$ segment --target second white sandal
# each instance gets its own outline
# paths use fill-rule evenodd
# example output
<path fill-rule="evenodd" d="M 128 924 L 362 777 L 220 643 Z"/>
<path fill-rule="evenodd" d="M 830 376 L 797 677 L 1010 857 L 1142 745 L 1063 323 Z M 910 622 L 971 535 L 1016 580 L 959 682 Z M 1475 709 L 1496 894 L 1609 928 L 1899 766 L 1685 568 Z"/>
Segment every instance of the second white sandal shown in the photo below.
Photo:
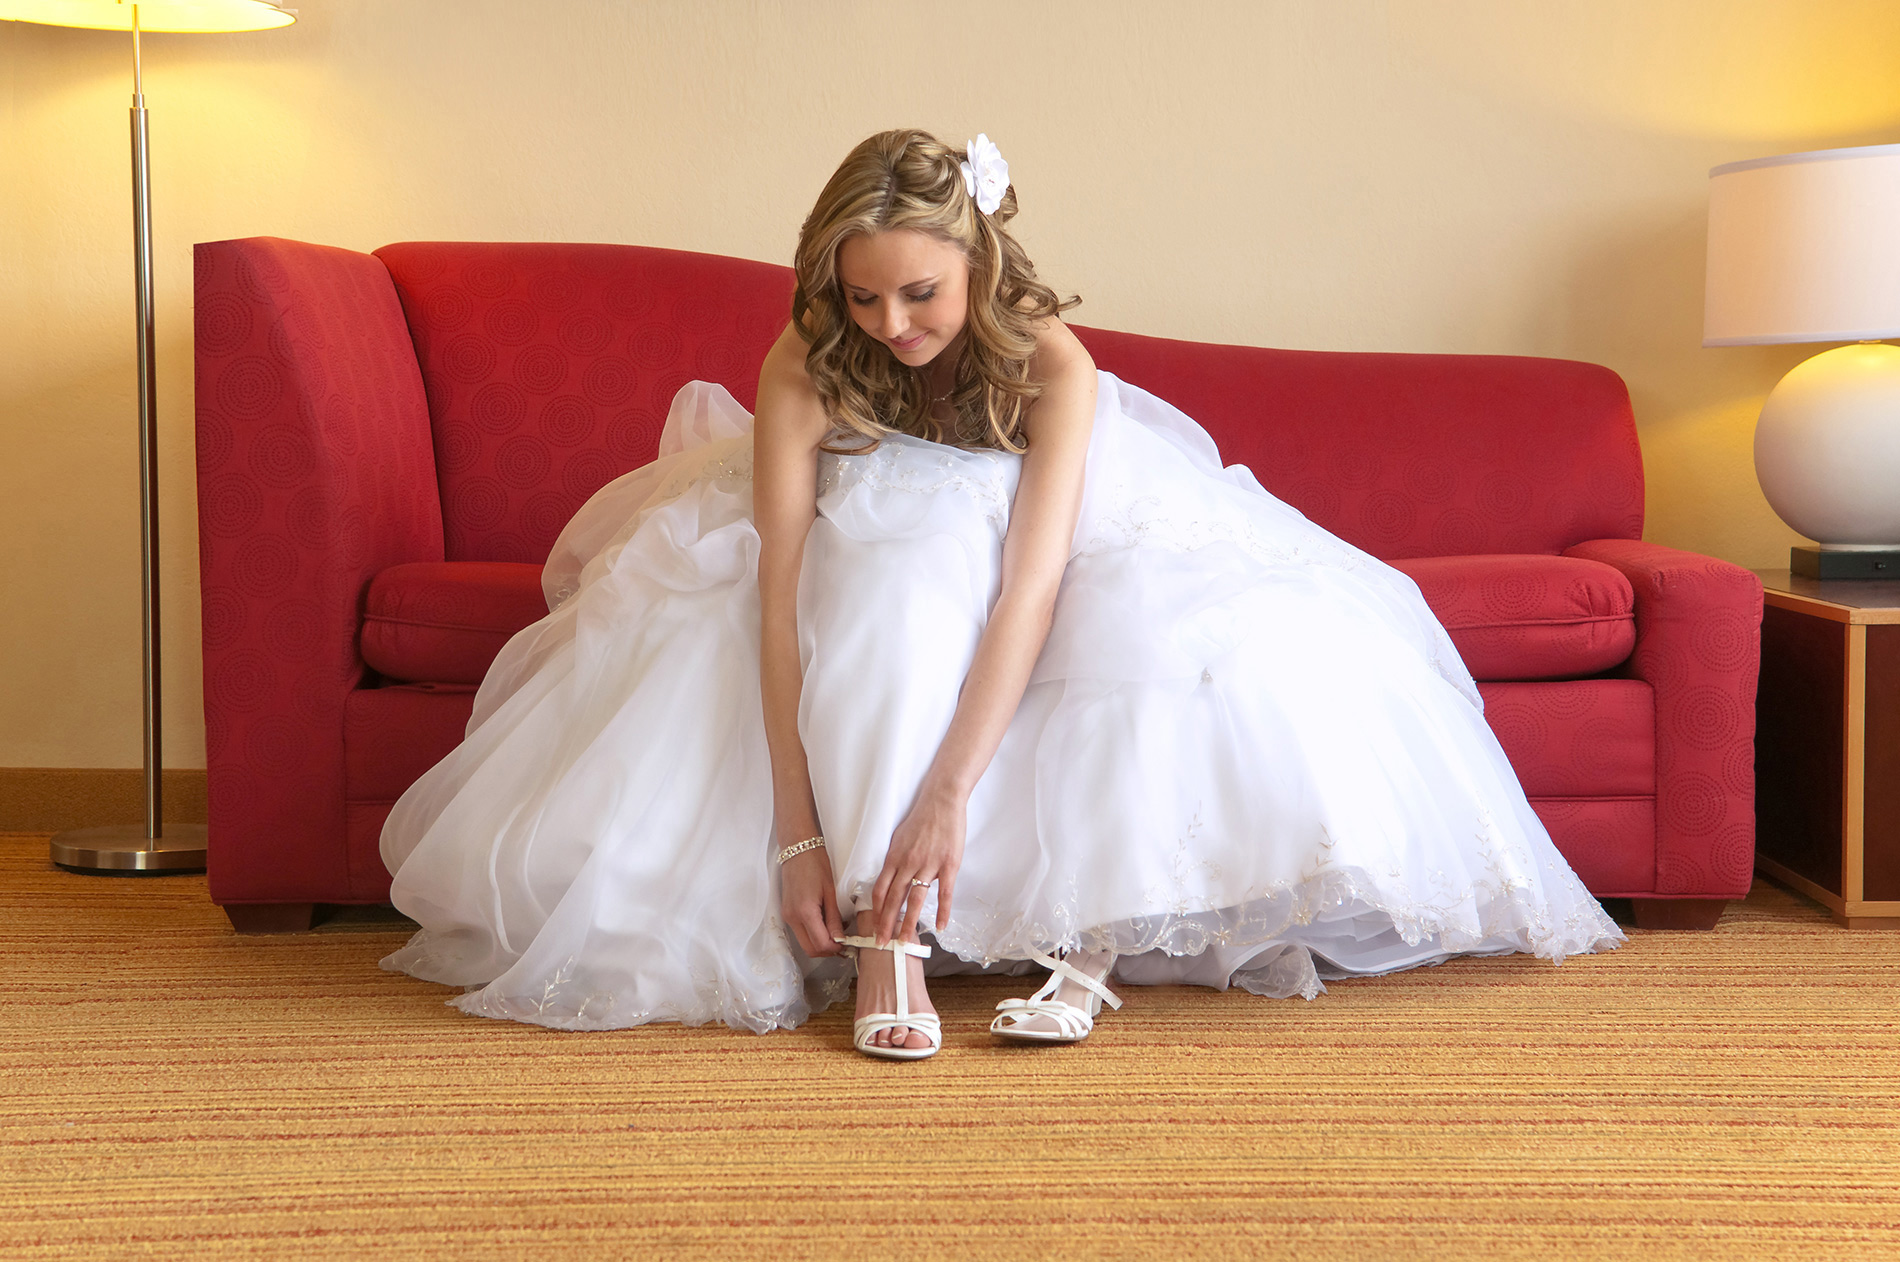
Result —
<path fill-rule="evenodd" d="M 1104 984 L 1114 964 L 1112 954 L 1097 976 L 1090 976 L 1062 960 L 1039 952 L 1031 952 L 1035 960 L 1052 971 L 1049 978 L 1041 988 L 1027 999 L 1006 999 L 997 1005 L 1000 1015 L 992 1020 L 991 1031 L 1001 1037 L 1021 1041 L 1064 1043 L 1079 1042 L 1087 1037 L 1103 1002 L 1118 1010 L 1122 1002 Z M 1084 1009 L 1055 997 L 1065 979 L 1089 991 Z M 1047 1019 L 1047 1026 L 1039 1027 L 1038 1017 Z"/>

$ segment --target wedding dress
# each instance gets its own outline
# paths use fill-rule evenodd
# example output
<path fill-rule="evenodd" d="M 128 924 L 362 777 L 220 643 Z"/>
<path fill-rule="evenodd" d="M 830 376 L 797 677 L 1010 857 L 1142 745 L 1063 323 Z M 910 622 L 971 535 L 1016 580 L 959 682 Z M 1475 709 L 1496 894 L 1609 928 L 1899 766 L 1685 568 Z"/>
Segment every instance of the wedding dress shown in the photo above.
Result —
<path fill-rule="evenodd" d="M 1552 960 L 1614 946 L 1622 936 L 1551 844 L 1482 715 L 1481 701 L 1453 646 L 1409 579 L 1309 522 L 1237 465 L 1223 469 L 1209 435 L 1165 402 L 1102 372 L 1079 522 L 1050 632 L 1016 716 L 969 802 L 966 852 L 936 959 L 953 967 L 1008 966 L 1039 950 L 1110 948 L 1120 983 L 1186 982 L 1312 999 L 1329 979 L 1407 969 L 1460 954 L 1527 952 Z M 577 1029 L 716 1020 L 758 1031 L 795 1024 L 849 991 L 848 963 L 803 958 L 779 918 L 771 784 L 758 681 L 758 538 L 751 520 L 751 418 L 723 388 L 695 381 L 677 396 L 655 461 L 601 488 L 563 531 L 543 575 L 551 612 L 508 642 L 479 689 L 464 743 L 411 787 L 392 811 L 380 841 L 395 904 L 423 927 L 384 967 L 468 989 L 450 1002 L 467 1012 Z M 797 600 L 803 687 L 798 721 L 842 908 L 866 908 L 888 844 L 944 734 L 994 598 L 1021 457 L 894 436 L 869 454 L 821 457 L 817 518 L 806 541 Z"/>

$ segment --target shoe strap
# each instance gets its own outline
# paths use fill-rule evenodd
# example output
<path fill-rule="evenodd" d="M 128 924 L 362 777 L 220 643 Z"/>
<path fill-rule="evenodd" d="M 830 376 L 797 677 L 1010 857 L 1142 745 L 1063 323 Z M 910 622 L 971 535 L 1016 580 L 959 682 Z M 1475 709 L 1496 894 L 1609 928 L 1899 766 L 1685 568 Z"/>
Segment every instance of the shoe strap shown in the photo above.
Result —
<path fill-rule="evenodd" d="M 1046 987 L 1049 991 L 1049 998 L 1053 998 L 1056 989 L 1059 984 L 1058 978 L 1065 978 L 1072 981 L 1097 995 L 1113 1009 L 1119 1010 L 1123 1002 L 1109 990 L 1103 981 L 1090 976 L 1062 960 L 1037 951 L 1031 951 L 1032 956 L 1037 962 L 1050 969 L 1052 974 L 1051 983 Z"/>
<path fill-rule="evenodd" d="M 896 1014 L 880 1013 L 857 1019 L 854 1023 L 854 1046 L 861 1051 L 868 1049 L 879 1032 L 901 1025 L 924 1035 L 933 1048 L 941 1049 L 942 1037 L 940 1020 L 933 1014 L 917 1013 L 898 1018 Z M 913 1051 L 922 1049 L 903 1049 Z"/>
<path fill-rule="evenodd" d="M 919 958 L 930 958 L 932 954 L 932 947 L 921 943 L 912 943 L 894 938 L 881 946 L 874 937 L 850 935 L 833 939 L 838 944 L 860 949 L 873 949 L 899 952 Z"/>
<path fill-rule="evenodd" d="M 912 1013 L 901 1016 L 891 1013 L 874 1013 L 854 1020 L 854 1038 L 866 1042 L 879 1031 L 901 1025 L 923 1033 L 934 1042 L 941 1044 L 941 1019 L 933 1013 Z"/>
<path fill-rule="evenodd" d="M 867 948 L 892 952 L 898 1024 L 909 1016 L 907 970 L 903 965 L 905 955 L 927 960 L 932 954 L 932 948 L 919 943 L 911 943 L 895 938 L 884 944 L 879 944 L 874 937 L 852 935 L 835 939 L 842 945 L 862 950 Z"/>
<path fill-rule="evenodd" d="M 1065 1037 L 1079 1040 L 1088 1036 L 1092 1029 L 1093 1020 L 1086 1011 L 1060 1000 L 1031 998 L 1027 999 L 1004 999 L 995 1007 L 1002 1015 L 992 1020 L 991 1029 L 996 1032 L 1005 1020 L 1012 1025 L 1026 1025 L 1029 1020 L 1039 1017 L 1048 1019 L 1055 1024 L 1059 1033 Z"/>

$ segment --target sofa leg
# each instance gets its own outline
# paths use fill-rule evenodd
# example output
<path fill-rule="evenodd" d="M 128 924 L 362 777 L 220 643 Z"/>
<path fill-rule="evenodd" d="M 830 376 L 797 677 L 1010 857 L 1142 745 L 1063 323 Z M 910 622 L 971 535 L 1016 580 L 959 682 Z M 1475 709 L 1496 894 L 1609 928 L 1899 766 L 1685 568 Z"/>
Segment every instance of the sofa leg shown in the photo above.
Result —
<path fill-rule="evenodd" d="M 315 904 L 307 903 L 231 904 L 223 905 L 235 932 L 242 934 L 288 933 L 309 931 L 313 927 Z"/>
<path fill-rule="evenodd" d="M 1727 899 L 1652 899 L 1636 898 L 1631 900 L 1636 926 L 1645 930 L 1712 930 L 1723 915 Z"/>

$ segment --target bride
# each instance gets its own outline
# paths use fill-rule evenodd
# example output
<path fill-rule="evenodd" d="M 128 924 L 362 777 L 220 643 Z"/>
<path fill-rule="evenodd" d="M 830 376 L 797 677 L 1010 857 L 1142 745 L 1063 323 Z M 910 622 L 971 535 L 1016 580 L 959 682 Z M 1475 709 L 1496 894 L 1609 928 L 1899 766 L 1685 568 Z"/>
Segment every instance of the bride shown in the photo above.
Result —
<path fill-rule="evenodd" d="M 1108 984 L 1190 983 L 1313 999 L 1329 979 L 1390 972 L 1465 954 L 1528 952 L 1556 961 L 1622 940 L 1548 839 L 1484 720 L 1472 681 L 1412 582 L 1276 501 L 1184 414 L 1094 366 L 1006 226 L 1017 209 L 1005 162 L 982 135 L 961 155 L 920 130 L 893 130 L 858 144 L 825 186 L 799 237 L 792 319 L 762 366 L 755 419 L 719 387 L 693 382 L 676 398 L 656 460 L 601 489 L 562 532 L 543 575 L 551 613 L 510 640 L 482 683 L 465 741 L 402 796 L 381 836 L 395 904 L 423 926 L 384 966 L 462 988 L 461 1010 L 576 1030 L 717 1019 L 761 1032 L 798 1023 L 857 984 L 856 1048 L 897 1060 L 931 1056 L 943 1041 L 925 975 L 959 968 L 1050 969 L 1039 991 L 1003 1003 L 990 1028 L 1004 1039 L 1074 1043 L 1118 997 Z"/>

